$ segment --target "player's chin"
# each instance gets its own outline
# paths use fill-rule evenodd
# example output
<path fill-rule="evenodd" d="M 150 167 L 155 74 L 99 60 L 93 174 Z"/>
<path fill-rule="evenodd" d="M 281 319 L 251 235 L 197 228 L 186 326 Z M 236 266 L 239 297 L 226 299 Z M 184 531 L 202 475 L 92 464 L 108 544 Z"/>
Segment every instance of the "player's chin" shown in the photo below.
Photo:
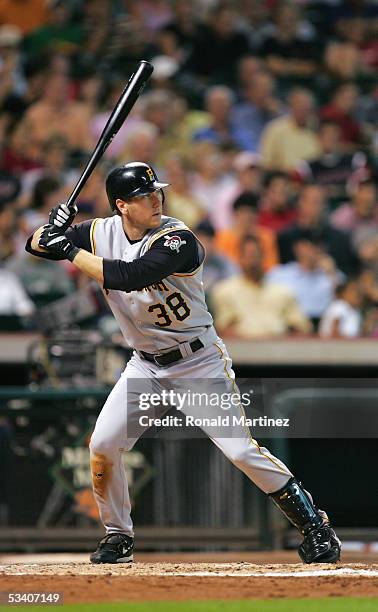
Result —
<path fill-rule="evenodd" d="M 151 217 L 150 226 L 152 228 L 158 227 L 161 223 L 161 213 L 157 213 Z"/>

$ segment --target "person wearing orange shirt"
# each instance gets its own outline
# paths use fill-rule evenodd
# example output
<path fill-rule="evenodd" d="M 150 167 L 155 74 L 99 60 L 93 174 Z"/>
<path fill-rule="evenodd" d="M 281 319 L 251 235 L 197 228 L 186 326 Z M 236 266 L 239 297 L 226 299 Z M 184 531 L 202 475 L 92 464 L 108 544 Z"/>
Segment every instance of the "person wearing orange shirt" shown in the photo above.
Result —
<path fill-rule="evenodd" d="M 92 112 L 82 103 L 69 99 L 69 81 L 66 75 L 50 73 L 46 78 L 43 92 L 40 99 L 29 107 L 15 130 L 12 143 L 15 151 L 22 152 L 27 159 L 40 161 L 43 157 L 43 151 L 47 141 L 53 136 L 59 135 L 67 141 L 69 149 L 76 151 L 86 151 L 92 149 L 93 143 L 89 127 Z"/>
<path fill-rule="evenodd" d="M 258 197 L 252 192 L 244 192 L 233 202 L 234 223 L 232 227 L 217 232 L 216 239 L 216 246 L 217 250 L 237 263 L 240 263 L 240 245 L 243 238 L 248 235 L 254 235 L 261 244 L 263 269 L 265 273 L 279 262 L 278 252 L 275 234 L 270 229 L 257 224 L 258 204 Z"/>
<path fill-rule="evenodd" d="M 25 35 L 35 29 L 47 22 L 50 12 L 46 0 L 0 0 L 0 25 L 9 24 L 17 26 L 21 31 Z"/>

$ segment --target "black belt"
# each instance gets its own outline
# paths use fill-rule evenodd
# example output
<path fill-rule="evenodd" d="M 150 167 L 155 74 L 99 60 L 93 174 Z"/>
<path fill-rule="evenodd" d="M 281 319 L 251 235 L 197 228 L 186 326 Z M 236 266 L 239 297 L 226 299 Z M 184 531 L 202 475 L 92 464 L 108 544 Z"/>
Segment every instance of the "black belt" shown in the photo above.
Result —
<path fill-rule="evenodd" d="M 173 363 L 183 359 L 180 349 L 175 349 L 169 352 L 160 354 L 153 354 L 147 353 L 143 351 L 138 351 L 143 358 L 160 366 L 165 366 Z M 199 350 L 205 346 L 200 339 L 195 339 L 197 340 L 192 341 L 189 345 L 193 353 Z"/>

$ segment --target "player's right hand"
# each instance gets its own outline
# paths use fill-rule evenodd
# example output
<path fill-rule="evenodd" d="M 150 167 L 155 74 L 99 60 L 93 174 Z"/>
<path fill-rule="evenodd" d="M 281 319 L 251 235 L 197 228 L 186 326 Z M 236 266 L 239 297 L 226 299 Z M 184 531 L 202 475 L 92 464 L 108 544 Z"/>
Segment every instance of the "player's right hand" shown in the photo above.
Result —
<path fill-rule="evenodd" d="M 49 224 L 53 225 L 57 228 L 63 233 L 69 228 L 75 218 L 76 214 L 78 213 L 78 209 L 76 205 L 72 207 L 68 207 L 66 203 L 61 203 L 54 207 L 51 211 L 49 217 Z"/>

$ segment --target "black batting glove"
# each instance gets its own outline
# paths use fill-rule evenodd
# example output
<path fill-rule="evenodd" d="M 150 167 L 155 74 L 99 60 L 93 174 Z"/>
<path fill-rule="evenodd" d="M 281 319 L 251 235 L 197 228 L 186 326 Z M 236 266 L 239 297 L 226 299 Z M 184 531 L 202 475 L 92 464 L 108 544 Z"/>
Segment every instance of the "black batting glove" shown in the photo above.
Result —
<path fill-rule="evenodd" d="M 76 205 L 72 207 L 68 207 L 66 203 L 61 203 L 54 207 L 51 211 L 49 217 L 49 224 L 55 226 L 63 234 L 70 226 L 74 220 L 77 213 L 78 213 L 78 209 Z"/>
<path fill-rule="evenodd" d="M 39 246 L 43 248 L 47 251 L 55 255 L 57 255 L 62 259 L 67 259 L 72 262 L 80 249 L 75 246 L 64 234 L 53 225 L 49 224 L 44 226 L 44 230 L 41 235 L 38 242 Z"/>

